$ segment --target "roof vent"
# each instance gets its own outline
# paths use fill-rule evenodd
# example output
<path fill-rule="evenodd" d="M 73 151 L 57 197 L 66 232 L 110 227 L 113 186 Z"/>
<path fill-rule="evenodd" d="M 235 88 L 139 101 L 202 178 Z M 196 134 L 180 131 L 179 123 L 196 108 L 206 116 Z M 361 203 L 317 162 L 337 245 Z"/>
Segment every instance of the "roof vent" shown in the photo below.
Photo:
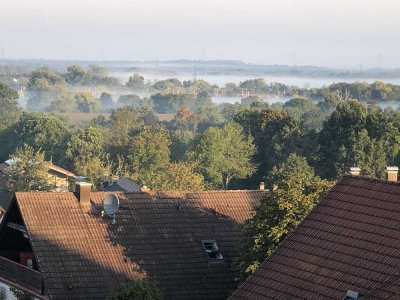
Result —
<path fill-rule="evenodd" d="M 103 201 L 103 206 L 102 217 L 107 216 L 112 218 L 111 224 L 116 224 L 116 222 L 115 215 L 119 208 L 119 200 L 117 196 L 113 194 L 108 194 Z"/>
<path fill-rule="evenodd" d="M 355 176 L 359 176 L 361 173 L 361 168 L 357 167 L 351 167 L 350 170 L 350 174 Z"/>
<path fill-rule="evenodd" d="M 345 297 L 344 296 L 343 300 L 356 300 L 358 299 L 359 293 L 351 290 L 348 290 Z"/>

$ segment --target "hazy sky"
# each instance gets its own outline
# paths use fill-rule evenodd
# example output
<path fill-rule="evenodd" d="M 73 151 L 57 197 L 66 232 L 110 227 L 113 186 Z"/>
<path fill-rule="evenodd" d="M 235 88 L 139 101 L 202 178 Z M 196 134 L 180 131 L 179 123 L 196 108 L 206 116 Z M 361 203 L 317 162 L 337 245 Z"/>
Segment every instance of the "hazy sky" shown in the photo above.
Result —
<path fill-rule="evenodd" d="M 164 60 L 185 58 L 194 59 L 236 59 L 251 63 L 311 65 L 346 67 L 400 67 L 400 0 L 189 0 L 0 0 L 0 54 L 5 58 L 30 58 L 108 60 Z"/>

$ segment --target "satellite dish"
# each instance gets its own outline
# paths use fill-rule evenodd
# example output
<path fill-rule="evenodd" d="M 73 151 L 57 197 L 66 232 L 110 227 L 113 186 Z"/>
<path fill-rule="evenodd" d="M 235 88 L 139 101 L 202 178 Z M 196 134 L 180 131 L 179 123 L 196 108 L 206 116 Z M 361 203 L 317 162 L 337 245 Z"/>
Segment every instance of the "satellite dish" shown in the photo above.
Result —
<path fill-rule="evenodd" d="M 117 196 L 113 194 L 110 194 L 106 196 L 103 203 L 103 207 L 102 216 L 107 215 L 107 216 L 111 216 L 113 218 L 111 222 L 112 224 L 116 224 L 115 213 L 118 211 L 119 207 L 119 200 Z"/>

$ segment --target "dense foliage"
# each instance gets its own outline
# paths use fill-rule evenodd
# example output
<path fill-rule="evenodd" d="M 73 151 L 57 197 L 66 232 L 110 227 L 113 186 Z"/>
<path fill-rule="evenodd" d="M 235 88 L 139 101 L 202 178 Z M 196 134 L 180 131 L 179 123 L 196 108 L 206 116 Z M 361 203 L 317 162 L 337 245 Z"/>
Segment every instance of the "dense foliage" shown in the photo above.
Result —
<path fill-rule="evenodd" d="M 239 253 L 239 257 L 236 262 L 236 268 L 241 279 L 252 273 L 267 256 L 270 255 L 279 244 L 304 218 L 308 214 L 325 192 L 329 190 L 332 186 L 332 182 L 323 180 L 316 176 L 304 157 L 291 154 L 286 161 L 271 171 L 268 176 L 267 180 L 270 190 L 262 201 L 261 205 L 256 209 L 256 213 L 254 217 L 246 222 L 244 226 L 243 237 Z"/>
<path fill-rule="evenodd" d="M 17 82 L 25 85 L 26 108 L 32 112 L 23 112 L 18 105 L 18 92 L 0 82 L 0 159 L 5 160 L 11 157 L 16 162 L 6 171 L 12 190 L 48 190 L 44 182 L 45 160 L 49 160 L 97 183 L 108 177 L 126 176 L 154 190 L 255 189 L 264 180 L 270 191 L 257 210 L 254 218 L 245 224 L 240 256 L 236 263 L 237 275 L 242 279 L 252 272 L 303 219 L 337 178 L 343 175 L 353 166 L 361 167 L 364 175 L 383 179 L 387 165 L 400 165 L 400 110 L 389 107 L 380 108 L 378 104 L 400 101 L 400 86 L 377 81 L 371 84 L 363 82 L 337 83 L 321 88 L 300 88 L 272 82 L 268 83 L 262 78 L 249 79 L 239 83 L 228 83 L 221 87 L 196 79 L 181 82 L 174 77 L 152 82 L 137 73 L 132 74 L 125 84 L 110 76 L 105 68 L 94 65 L 85 67 L 73 65 L 62 71 L 42 67 L 25 74 L 14 74 L 4 79 L 18 89 Z M 132 294 L 143 296 L 137 299 L 158 299 L 147 282 L 136 282 L 116 292 L 112 299 L 132 299 Z M 88 123 L 69 122 L 61 116 L 70 113 L 98 116 Z M 222 96 L 241 97 L 241 102 L 216 105 L 211 97 Z"/>
<path fill-rule="evenodd" d="M 35 191 L 47 191 L 51 189 L 51 187 L 48 183 L 48 164 L 44 159 L 44 153 L 39 150 L 35 151 L 32 147 L 25 145 L 21 148 L 16 150 L 16 152 L 10 156 L 10 162 L 9 166 L 5 168 L 5 176 L 6 176 L 9 188 L 14 192 Z"/>
<path fill-rule="evenodd" d="M 143 279 L 141 280 L 136 280 L 128 283 L 123 286 L 118 288 L 113 291 L 107 296 L 107 300 L 161 300 L 162 298 L 160 293 L 156 287 L 147 279 Z"/>

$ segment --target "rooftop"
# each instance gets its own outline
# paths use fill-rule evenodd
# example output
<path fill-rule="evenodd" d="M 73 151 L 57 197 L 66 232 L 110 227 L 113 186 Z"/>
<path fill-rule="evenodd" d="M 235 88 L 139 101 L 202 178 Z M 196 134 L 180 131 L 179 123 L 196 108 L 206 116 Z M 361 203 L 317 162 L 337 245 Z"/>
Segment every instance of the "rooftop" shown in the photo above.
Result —
<path fill-rule="evenodd" d="M 253 210 L 264 194 L 260 191 L 208 191 L 206 192 L 182 192 L 116 193 L 120 201 L 120 208 L 116 215 L 116 225 L 112 224 L 108 218 L 101 216 L 103 200 L 108 193 L 91 193 L 91 205 L 80 205 L 74 193 L 17 193 L 11 208 L 7 214 L 0 230 L 0 237 L 4 236 L 4 230 L 15 230 L 6 225 L 10 221 L 19 219 L 12 215 L 20 212 L 39 270 L 43 275 L 45 292 L 52 298 L 99 298 L 103 299 L 111 289 L 129 280 L 147 276 L 158 286 L 165 299 L 225 299 L 235 286 L 230 266 L 240 234 L 239 225 L 251 216 Z M 203 245 L 204 240 L 216 242 L 223 257 L 217 261 L 210 258 Z M 0 238 L 0 251 L 3 246 L 4 239 Z"/>
<path fill-rule="evenodd" d="M 230 299 L 343 299 L 348 290 L 359 292 L 359 300 L 382 299 L 400 299 L 400 279 L 399 275 L 400 259 L 400 183 L 372 179 L 360 176 L 345 176 L 336 185 L 321 201 L 292 234 L 287 237 L 276 250 L 239 288 Z"/>

